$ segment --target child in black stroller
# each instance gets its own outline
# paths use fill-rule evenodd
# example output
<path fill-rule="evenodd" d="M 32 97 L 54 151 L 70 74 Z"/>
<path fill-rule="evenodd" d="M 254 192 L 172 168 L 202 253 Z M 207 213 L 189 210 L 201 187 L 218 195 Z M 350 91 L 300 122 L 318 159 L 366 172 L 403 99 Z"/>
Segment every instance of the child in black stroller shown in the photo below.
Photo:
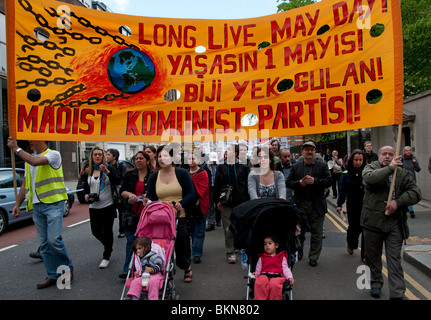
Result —
<path fill-rule="evenodd" d="M 280 291 L 274 295 L 264 295 L 264 297 L 271 299 L 279 298 L 284 299 L 292 299 L 292 293 L 293 277 L 290 271 L 297 260 L 297 252 L 300 245 L 297 236 L 299 232 L 299 216 L 298 212 L 290 202 L 280 199 L 258 199 L 248 201 L 234 208 L 230 217 L 231 223 L 229 229 L 234 235 L 234 244 L 236 249 L 244 249 L 247 255 L 247 261 L 249 276 L 261 271 L 270 270 L 267 274 L 257 282 L 257 286 L 255 289 L 255 278 L 248 276 L 246 299 L 259 299 L 263 296 L 256 292 L 260 284 L 263 282 L 265 287 L 271 282 L 281 282 Z M 271 244 L 275 252 L 265 250 L 264 243 L 265 239 L 268 246 Z M 283 261 L 287 262 L 288 271 L 282 268 Z M 273 280 L 277 275 L 282 277 L 283 281 L 279 279 Z M 267 238 L 271 236 L 271 243 Z M 277 249 L 275 243 L 279 243 Z M 266 289 L 265 294 L 270 291 Z M 259 260 L 260 257 L 264 258 Z"/>

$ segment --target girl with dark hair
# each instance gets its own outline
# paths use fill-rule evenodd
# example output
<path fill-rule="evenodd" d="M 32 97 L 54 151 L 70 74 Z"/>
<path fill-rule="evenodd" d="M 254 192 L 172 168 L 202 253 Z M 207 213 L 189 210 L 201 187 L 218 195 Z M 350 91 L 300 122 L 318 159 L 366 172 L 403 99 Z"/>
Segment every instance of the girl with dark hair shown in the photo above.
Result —
<path fill-rule="evenodd" d="M 343 211 L 342 206 L 346 200 L 346 206 L 349 225 L 347 232 L 347 250 L 349 254 L 353 254 L 354 250 L 358 248 L 358 240 L 363 228 L 360 225 L 360 218 L 362 209 L 364 193 L 364 187 L 362 181 L 362 172 L 366 164 L 366 157 L 364 152 L 358 149 L 353 151 L 347 162 L 347 169 L 342 174 L 339 181 L 339 192 L 337 202 L 337 211 L 341 216 Z M 361 257 L 364 257 L 364 248 L 362 245 Z"/>
<path fill-rule="evenodd" d="M 163 281 L 163 268 L 164 262 L 163 258 L 157 251 L 161 253 L 161 248 L 157 245 L 153 248 L 153 244 L 151 239 L 147 237 L 141 237 L 134 241 L 132 246 L 133 250 L 140 259 L 142 270 L 137 270 L 135 271 L 133 280 L 131 281 L 130 288 L 127 294 L 133 300 L 139 300 L 140 298 L 143 285 L 143 277 L 145 273 L 149 274 L 149 279 L 146 285 L 148 292 L 148 300 L 158 300 L 159 294 L 159 284 L 162 279 Z M 156 250 L 157 247 L 160 250 Z"/>
<path fill-rule="evenodd" d="M 251 277 L 256 277 L 254 291 L 255 289 L 255 300 L 281 300 L 282 296 L 282 290 L 284 282 L 288 280 L 291 287 L 294 283 L 294 281 L 292 273 L 288 265 L 287 252 L 285 251 L 279 251 L 279 243 L 274 236 L 268 236 L 264 238 L 264 253 L 259 255 L 259 259 L 257 263 L 255 271 Z"/>
<path fill-rule="evenodd" d="M 144 151 L 148 154 L 150 158 L 149 163 L 150 166 L 152 171 L 156 169 L 157 167 L 156 154 L 157 150 L 156 149 L 153 145 L 149 145 L 144 148 Z"/>

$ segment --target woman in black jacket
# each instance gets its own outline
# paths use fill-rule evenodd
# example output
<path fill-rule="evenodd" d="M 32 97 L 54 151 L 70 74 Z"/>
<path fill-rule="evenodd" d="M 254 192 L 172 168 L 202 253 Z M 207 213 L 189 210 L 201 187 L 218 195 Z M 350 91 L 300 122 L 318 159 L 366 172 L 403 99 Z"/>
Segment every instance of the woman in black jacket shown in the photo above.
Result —
<path fill-rule="evenodd" d="M 191 259 L 191 241 L 189 233 L 189 223 L 185 208 L 191 204 L 195 197 L 195 193 L 192 179 L 187 171 L 182 168 L 174 167 L 174 152 L 172 146 L 160 146 L 157 150 L 157 159 L 160 170 L 154 171 L 149 178 L 148 187 L 146 198 L 152 201 L 158 200 L 173 203 L 174 208 L 178 215 L 177 233 L 175 243 L 176 263 L 179 268 L 184 270 L 184 281 L 189 284 L 192 280 Z"/>
<path fill-rule="evenodd" d="M 347 232 L 347 250 L 349 254 L 353 254 L 354 250 L 358 248 L 358 240 L 363 228 L 360 225 L 360 218 L 362 209 L 364 193 L 364 187 L 362 181 L 362 172 L 366 164 L 366 158 L 364 152 L 358 149 L 353 151 L 347 162 L 347 170 L 342 173 L 339 182 L 339 192 L 337 202 L 337 212 L 341 215 L 343 210 L 342 205 L 346 200 L 346 206 L 349 224 Z M 361 256 L 364 257 L 363 246 L 362 247 Z"/>
<path fill-rule="evenodd" d="M 121 196 L 125 199 L 124 204 L 124 210 L 122 211 L 123 217 L 122 221 L 124 225 L 124 229 L 127 241 L 126 244 L 126 257 L 122 274 L 120 274 L 120 278 L 126 278 L 129 265 L 132 255 L 132 244 L 135 239 L 135 233 L 143 207 L 142 197 L 147 193 L 147 186 L 149 177 L 151 172 L 150 168 L 150 156 L 144 151 L 139 151 L 135 156 L 135 167 L 125 173 L 120 190 Z"/>

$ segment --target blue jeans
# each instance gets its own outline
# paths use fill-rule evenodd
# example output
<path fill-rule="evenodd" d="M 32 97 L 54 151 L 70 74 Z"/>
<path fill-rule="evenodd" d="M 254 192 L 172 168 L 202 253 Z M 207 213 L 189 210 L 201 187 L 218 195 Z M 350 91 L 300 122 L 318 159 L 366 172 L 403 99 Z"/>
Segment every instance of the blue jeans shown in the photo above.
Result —
<path fill-rule="evenodd" d="M 192 257 L 199 256 L 197 257 L 202 257 L 204 238 L 205 240 L 206 224 L 207 214 L 203 215 L 203 221 L 199 222 L 191 217 L 192 242 Z"/>
<path fill-rule="evenodd" d="M 35 224 L 40 244 L 40 251 L 46 270 L 48 278 L 57 279 L 60 275 L 57 271 L 58 266 L 67 266 L 71 269 L 73 269 L 72 262 L 68 255 L 61 235 L 64 209 L 64 200 L 50 204 L 38 203 L 33 205 L 33 220 Z"/>
<path fill-rule="evenodd" d="M 126 236 L 126 255 L 125 262 L 123 266 L 123 272 L 127 273 L 128 271 L 133 252 L 132 245 L 134 241 L 136 238 L 135 234 L 136 232 L 137 225 L 133 226 L 127 226 L 123 228 L 123 230 Z"/>

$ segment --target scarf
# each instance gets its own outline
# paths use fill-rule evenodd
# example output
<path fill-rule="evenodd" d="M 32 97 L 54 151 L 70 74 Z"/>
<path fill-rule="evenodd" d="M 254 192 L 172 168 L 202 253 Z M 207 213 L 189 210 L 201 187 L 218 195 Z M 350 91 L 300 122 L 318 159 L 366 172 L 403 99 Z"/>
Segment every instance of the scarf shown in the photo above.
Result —
<path fill-rule="evenodd" d="M 99 178 L 101 179 L 100 182 L 100 191 L 99 193 L 103 191 L 105 189 L 106 185 L 106 181 L 107 175 L 105 175 L 102 171 Z M 97 165 L 93 164 L 93 170 L 99 170 L 100 172 L 100 165 Z"/>
<path fill-rule="evenodd" d="M 408 155 L 404 154 L 403 155 L 404 158 L 409 160 L 413 159 L 413 154 Z"/>

